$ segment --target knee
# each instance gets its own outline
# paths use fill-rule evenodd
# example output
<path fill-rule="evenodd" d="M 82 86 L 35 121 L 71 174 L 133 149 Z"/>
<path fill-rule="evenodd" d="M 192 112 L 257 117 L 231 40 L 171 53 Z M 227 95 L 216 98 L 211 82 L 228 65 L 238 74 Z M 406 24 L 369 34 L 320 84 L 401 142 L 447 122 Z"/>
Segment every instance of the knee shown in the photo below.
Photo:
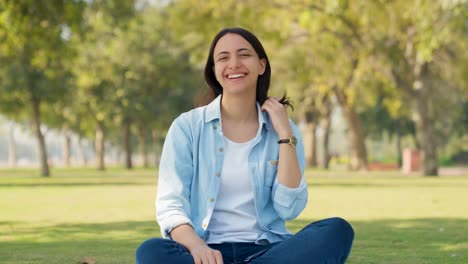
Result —
<path fill-rule="evenodd" d="M 136 253 L 136 263 L 139 264 L 150 263 L 154 263 L 155 255 L 155 253 L 160 251 L 161 247 L 164 247 L 164 239 L 158 238 L 153 238 L 145 241 L 137 248 Z"/>
<path fill-rule="evenodd" d="M 337 217 L 333 217 L 326 220 L 330 223 L 327 224 L 330 225 L 334 231 L 334 232 L 337 236 L 342 237 L 347 241 L 352 242 L 354 238 L 354 231 L 350 223 L 343 219 L 344 218 Z"/>

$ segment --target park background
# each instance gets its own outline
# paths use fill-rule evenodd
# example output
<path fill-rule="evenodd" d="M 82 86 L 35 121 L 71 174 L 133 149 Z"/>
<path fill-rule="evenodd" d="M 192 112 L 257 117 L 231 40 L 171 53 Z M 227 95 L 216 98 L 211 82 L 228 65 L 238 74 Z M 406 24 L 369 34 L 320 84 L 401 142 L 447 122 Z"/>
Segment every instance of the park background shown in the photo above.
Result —
<path fill-rule="evenodd" d="M 79 262 L 132 263 L 135 248 L 146 238 L 160 235 L 154 219 L 154 202 L 157 180 L 157 165 L 166 131 L 174 118 L 197 105 L 204 91 L 203 68 L 212 38 L 223 27 L 241 26 L 254 32 L 264 44 L 272 66 L 271 95 L 280 96 L 286 91 L 296 105 L 290 115 L 302 130 L 306 152 L 310 202 L 301 216 L 287 225 L 294 232 L 312 221 L 337 215 L 348 219 L 356 229 L 356 239 L 349 263 L 468 263 L 468 134 L 468 0 L 384 0 L 226 1 L 64 0 L 50 1 L 0 0 L 0 263 L 75 263 Z"/>

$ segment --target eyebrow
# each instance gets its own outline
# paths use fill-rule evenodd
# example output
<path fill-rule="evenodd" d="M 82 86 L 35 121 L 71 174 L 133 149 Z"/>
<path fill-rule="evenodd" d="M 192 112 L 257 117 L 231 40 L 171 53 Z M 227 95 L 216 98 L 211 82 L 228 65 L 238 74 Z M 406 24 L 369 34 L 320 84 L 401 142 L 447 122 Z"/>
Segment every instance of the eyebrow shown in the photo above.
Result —
<path fill-rule="evenodd" d="M 241 48 L 236 51 L 238 54 L 238 52 L 247 51 L 251 52 L 253 51 L 247 48 Z M 215 57 L 217 57 L 224 54 L 228 54 L 231 52 L 226 51 L 222 51 L 218 53 Z"/>

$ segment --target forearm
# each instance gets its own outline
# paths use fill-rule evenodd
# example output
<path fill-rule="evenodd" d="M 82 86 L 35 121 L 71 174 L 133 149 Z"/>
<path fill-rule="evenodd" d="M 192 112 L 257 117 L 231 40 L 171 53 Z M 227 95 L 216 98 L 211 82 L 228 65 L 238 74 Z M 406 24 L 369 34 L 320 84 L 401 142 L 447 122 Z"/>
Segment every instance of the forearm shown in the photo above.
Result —
<path fill-rule="evenodd" d="M 198 246 L 206 245 L 204 241 L 199 237 L 191 226 L 187 224 L 183 224 L 183 225 L 178 226 L 171 231 L 170 234 L 171 238 L 175 241 L 179 243 L 188 249 L 189 252 Z"/>
<path fill-rule="evenodd" d="M 290 188 L 295 188 L 299 187 L 301 180 L 302 175 L 297 156 L 296 149 L 288 144 L 279 144 L 279 158 L 277 176 L 278 181 L 282 184 Z M 290 130 L 279 135 L 279 139 L 288 138 L 294 133 Z"/>

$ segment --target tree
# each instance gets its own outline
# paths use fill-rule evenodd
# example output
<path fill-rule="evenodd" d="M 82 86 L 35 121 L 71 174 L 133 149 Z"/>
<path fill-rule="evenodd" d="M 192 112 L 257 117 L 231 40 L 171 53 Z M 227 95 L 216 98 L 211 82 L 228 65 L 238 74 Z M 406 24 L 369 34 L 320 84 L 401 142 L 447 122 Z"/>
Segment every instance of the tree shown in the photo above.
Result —
<path fill-rule="evenodd" d="M 367 167 L 367 152 L 365 142 L 366 132 L 362 124 L 360 113 L 365 112 L 376 106 L 376 101 L 372 102 L 362 99 L 376 95 L 376 90 L 368 86 L 371 82 L 382 83 L 398 91 L 390 99 L 385 97 L 383 103 L 394 121 L 410 112 L 404 102 L 410 102 L 414 109 L 411 114 L 416 124 L 418 141 L 423 149 L 426 168 L 437 160 L 432 142 L 440 141 L 429 135 L 450 133 L 451 122 L 441 117 L 441 110 L 431 117 L 433 110 L 444 103 L 461 103 L 460 96 L 465 86 L 459 80 L 463 68 L 461 61 L 466 61 L 466 29 L 466 1 L 371 1 L 349 0 L 299 1 L 272 1 L 268 3 L 225 1 L 221 7 L 216 1 L 207 1 L 202 7 L 194 0 L 183 0 L 170 3 L 169 10 L 173 13 L 172 28 L 183 37 L 196 62 L 201 64 L 207 47 L 206 40 L 224 26 L 243 26 L 254 31 L 263 41 L 266 47 L 276 51 L 269 54 L 273 66 L 276 62 L 282 65 L 281 70 L 286 79 L 272 81 L 272 88 L 289 86 L 288 91 L 298 90 L 298 102 L 305 102 L 305 96 L 320 96 L 315 87 L 327 87 L 334 95 L 343 111 L 348 128 L 348 134 L 351 147 L 351 168 L 356 169 Z M 417 87 L 422 88 L 430 86 L 449 87 L 450 93 L 443 93 L 441 89 L 422 89 L 428 92 L 406 92 Z M 299 51 L 299 56 L 290 56 L 291 60 L 278 59 L 277 55 L 285 50 Z M 403 103 L 398 111 L 390 110 L 392 102 Z M 445 109 L 444 115 L 453 116 L 460 111 Z M 308 70 L 297 71 L 301 64 Z M 300 56 L 311 59 L 302 61 Z M 308 53 L 301 52 L 301 48 L 306 49 Z M 431 173 L 431 169 L 426 169 L 426 174 Z"/>
<path fill-rule="evenodd" d="M 96 147 L 98 159 L 98 168 L 104 169 L 104 136 L 125 153 L 125 166 L 129 169 L 133 167 L 132 157 L 135 133 L 138 137 L 141 155 L 146 167 L 148 163 L 146 147 L 147 141 L 146 136 L 155 128 L 160 135 L 182 109 L 187 110 L 199 79 L 193 77 L 193 70 L 187 54 L 168 29 L 167 14 L 158 7 L 146 6 L 139 8 L 128 6 L 127 16 L 117 19 L 118 13 L 107 13 L 101 10 L 106 8 L 98 6 L 87 11 L 86 20 L 90 29 L 78 44 L 80 56 L 74 66 L 74 71 L 77 81 L 79 94 L 94 120 L 96 128 Z"/>
<path fill-rule="evenodd" d="M 12 73 L 6 76 L 11 79 L 0 87 L 2 94 L 14 94 L 19 107 L 18 112 L 27 107 L 31 109 L 30 118 L 32 122 L 32 128 L 38 142 L 38 146 L 42 176 L 49 176 L 49 171 L 44 137 L 41 128 L 42 104 L 59 100 L 66 90 L 60 83 L 63 74 L 62 69 L 63 63 L 62 58 L 67 53 L 67 35 L 79 26 L 83 4 L 79 1 L 57 1 L 51 2 L 19 1 L 1 0 L 0 5 L 1 14 L 0 25 L 0 38 L 3 53 L 9 63 L 6 69 Z"/>
<path fill-rule="evenodd" d="M 318 74 L 307 86 L 291 85 L 297 87 L 314 87 L 317 83 L 327 85 L 338 99 L 347 120 L 352 150 L 352 165 L 354 169 L 365 168 L 367 164 L 367 156 L 361 124 L 355 108 L 354 96 L 355 90 L 353 81 L 360 62 L 362 50 L 360 46 L 362 42 L 356 19 L 359 15 L 359 8 L 353 8 L 344 1 L 325 1 L 318 4 L 300 1 L 290 1 L 286 3 L 275 1 L 268 3 L 228 1 L 221 6 L 212 1 L 200 7 L 195 1 L 187 0 L 174 2 L 170 9 L 174 18 L 183 14 L 184 20 L 177 19 L 173 21 L 177 32 L 185 32 L 188 47 L 194 50 L 195 57 L 201 61 L 200 48 L 206 49 L 202 42 L 209 38 L 222 27 L 231 26 L 243 26 L 254 31 L 263 41 L 265 46 L 277 50 L 287 49 L 296 43 L 290 39 L 305 38 L 300 44 L 313 51 L 306 55 L 318 56 L 312 60 L 319 58 L 319 62 L 314 63 Z M 282 87 L 289 82 L 295 83 L 294 78 L 283 81 L 274 80 L 271 88 Z M 302 71 L 301 76 L 307 76 L 311 71 Z M 269 57 L 274 62 L 277 51 Z M 290 71 L 289 67 L 282 67 L 281 71 Z M 291 60 L 284 63 L 290 66 Z M 304 101 L 299 96 L 298 101 Z M 309 129 L 314 130 L 313 125 Z"/>
<path fill-rule="evenodd" d="M 445 129 L 452 127 L 449 116 L 454 116 L 455 112 L 444 105 L 461 105 L 460 96 L 467 90 L 459 85 L 460 76 L 454 73 L 458 73 L 456 62 L 459 58 L 466 61 L 466 50 L 463 49 L 466 32 L 464 22 L 466 18 L 466 3 L 462 1 L 415 1 L 411 2 L 403 1 L 392 1 L 383 15 L 387 18 L 387 23 L 382 25 L 387 31 L 380 30 L 380 43 L 385 43 L 388 48 L 383 54 L 389 74 L 403 96 L 409 98 L 412 108 L 412 118 L 416 125 L 417 138 L 421 148 L 423 161 L 423 174 L 434 176 L 438 174 L 437 149 L 439 140 L 437 134 L 448 133 L 453 129 Z"/>
<path fill-rule="evenodd" d="M 114 56 L 113 50 L 109 48 L 117 32 L 126 27 L 128 22 L 135 14 L 135 10 L 134 1 L 95 1 L 88 3 L 84 15 L 84 25 L 86 32 L 74 40 L 77 47 L 78 56 L 73 64 L 73 73 L 76 79 L 77 91 L 77 98 L 81 104 L 91 116 L 95 133 L 95 147 L 97 166 L 98 170 L 104 170 L 105 136 L 112 125 L 117 114 L 117 110 L 115 106 L 115 98 L 120 96 L 120 91 L 115 89 L 122 88 L 115 86 L 116 70 L 110 62 Z M 121 72 L 118 72 L 117 78 L 121 78 Z"/>

